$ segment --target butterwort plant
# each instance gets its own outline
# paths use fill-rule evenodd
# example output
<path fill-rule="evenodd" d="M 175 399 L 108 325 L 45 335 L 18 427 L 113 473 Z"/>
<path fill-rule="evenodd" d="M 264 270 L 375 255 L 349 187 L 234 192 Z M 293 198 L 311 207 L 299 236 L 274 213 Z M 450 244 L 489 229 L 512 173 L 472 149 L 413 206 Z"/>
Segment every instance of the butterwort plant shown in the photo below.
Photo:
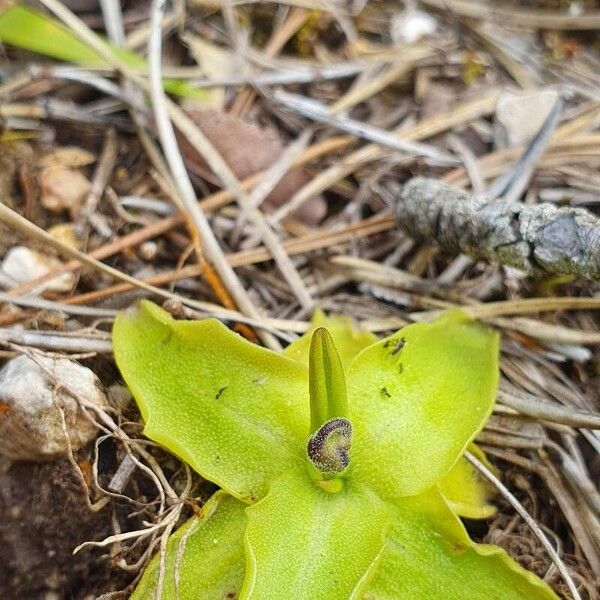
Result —
<path fill-rule="evenodd" d="M 131 598 L 135 599 L 212 600 L 231 598 L 266 600 L 546 600 L 558 598 L 544 582 L 518 565 L 499 547 L 472 543 L 459 517 L 479 518 L 491 515 L 490 491 L 463 456 L 467 448 L 482 455 L 472 442 L 492 411 L 498 375 L 498 334 L 473 322 L 459 312 L 448 312 L 434 322 L 411 324 L 383 340 L 355 328 L 348 319 L 317 316 L 310 331 L 279 354 L 257 346 L 212 319 L 180 322 L 151 302 L 145 302 L 118 316 L 112 334 L 116 361 L 137 402 L 145 423 L 144 434 L 168 449 L 220 488 L 196 514 L 170 537 L 162 560 L 151 560 Z"/>

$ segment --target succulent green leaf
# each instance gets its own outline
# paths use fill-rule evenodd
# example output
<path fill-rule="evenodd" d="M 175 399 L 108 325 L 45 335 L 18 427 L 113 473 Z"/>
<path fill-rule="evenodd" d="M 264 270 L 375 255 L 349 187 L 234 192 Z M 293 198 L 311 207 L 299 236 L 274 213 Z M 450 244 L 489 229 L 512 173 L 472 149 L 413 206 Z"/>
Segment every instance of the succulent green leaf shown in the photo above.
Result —
<path fill-rule="evenodd" d="M 315 432 L 328 421 L 340 417 L 346 417 L 348 412 L 346 382 L 343 367 L 332 338 L 326 329 L 321 327 L 316 329 L 312 336 L 310 348 L 309 367 L 309 382 L 311 421 L 310 426 L 311 434 Z"/>
<path fill-rule="evenodd" d="M 169 449 L 207 479 L 214 482 L 239 499 L 249 502 L 264 496 L 272 478 L 296 465 L 305 465 L 309 418 L 308 372 L 305 367 L 289 359 L 248 342 L 214 319 L 195 321 L 177 321 L 161 308 L 149 302 L 141 302 L 137 309 L 118 314 L 113 331 L 113 344 L 116 361 L 139 407 L 145 422 L 145 435 Z"/>
<path fill-rule="evenodd" d="M 208 600 L 236 598 L 244 578 L 244 551 L 242 539 L 246 525 L 245 504 L 222 492 L 218 492 L 203 506 L 202 515 L 191 518 L 170 537 L 166 549 L 161 600 Z M 155 600 L 160 568 L 160 558 L 157 553 L 146 569 L 130 600 Z"/>
<path fill-rule="evenodd" d="M 310 329 L 302 336 L 284 349 L 283 354 L 307 366 L 309 362 L 309 352 L 312 335 L 317 328 L 322 327 L 327 329 L 332 338 L 343 366 L 346 371 L 354 358 L 363 349 L 376 342 L 378 338 L 373 334 L 358 327 L 353 319 L 345 316 L 335 315 L 326 316 L 323 311 L 317 310 L 313 316 Z"/>
<path fill-rule="evenodd" d="M 418 494 L 434 485 L 447 474 L 482 427 L 492 410 L 498 378 L 498 335 L 466 318 L 462 313 L 454 311 L 431 323 L 411 324 L 393 335 L 363 350 L 352 363 L 347 374 L 349 413 L 354 429 L 350 468 L 354 475 L 386 497 Z"/>
<path fill-rule="evenodd" d="M 493 600 L 560 600 L 541 579 L 516 564 L 500 547 L 476 544 L 471 541 L 460 520 L 456 517 L 436 490 L 431 490 L 419 496 L 400 498 L 396 503 L 396 515 L 388 535 L 388 542 L 377 572 L 364 596 L 365 600 L 397 600 L 406 598 L 412 600 Z"/>
<path fill-rule="evenodd" d="M 474 544 L 459 521 L 452 513 L 438 492 L 431 490 L 419 496 L 399 499 L 392 509 L 393 524 L 387 531 L 387 539 L 383 552 L 378 553 L 352 595 L 338 597 L 351 598 L 364 596 L 365 600 L 431 599 L 458 600 L 488 600 L 495 597 L 504 600 L 558 600 L 557 596 L 541 580 L 518 565 L 499 547 Z M 237 597 L 244 577 L 244 556 L 242 539 L 247 523 L 246 511 L 250 513 L 268 501 L 270 496 L 247 511 L 242 503 L 219 492 L 203 507 L 203 517 L 191 519 L 170 538 L 167 548 L 162 600 L 210 600 L 217 598 Z M 150 564 L 132 596 L 132 600 L 153 600 L 158 577 L 159 559 L 157 555 Z M 303 567 L 307 558 L 305 553 L 297 563 L 284 555 L 280 569 L 296 574 L 300 580 L 304 575 L 296 569 L 300 563 Z M 310 598 L 287 588 L 280 597 Z M 292 541 L 295 532 L 289 524 L 284 523 Z M 175 579 L 176 563 L 179 585 L 175 596 Z M 350 551 L 354 550 L 352 538 L 347 538 Z M 282 486 L 287 489 L 286 474 L 282 478 Z M 296 501 L 305 502 L 305 496 L 301 493 Z M 300 520 L 307 512 L 294 513 Z M 336 498 L 338 494 L 327 494 L 327 498 Z M 279 596 L 266 594 L 265 600 Z M 339 596 L 321 596 L 334 600 Z M 297 493 L 298 488 L 292 486 L 290 490 Z M 254 561 L 253 555 L 248 555 L 248 561 Z M 306 575 L 306 584 L 313 575 Z M 297 585 L 304 590 L 301 579 Z M 296 507 L 292 499 L 291 511 Z M 290 547 L 285 554 L 295 551 Z M 313 598 L 320 598 L 317 591 Z"/>
<path fill-rule="evenodd" d="M 37 10 L 21 5 L 14 5 L 0 11 L 0 41 L 6 44 L 60 60 L 93 67 L 107 66 L 105 60 L 60 22 Z M 169 79 L 164 81 L 165 91 L 185 97 L 193 97 L 197 99 L 206 99 L 209 95 L 208 91 L 199 89 L 182 80 Z M 106 42 L 108 48 L 131 68 L 146 69 L 146 62 L 141 56 Z"/>
<path fill-rule="evenodd" d="M 448 473 L 441 479 L 437 486 L 446 500 L 451 509 L 459 516 L 474 519 L 484 519 L 496 513 L 496 507 L 490 503 L 497 491 L 487 479 L 483 478 L 479 471 L 468 461 L 462 456 Z M 470 444 L 468 450 L 487 466 L 490 470 L 494 471 L 494 467 L 489 462 L 481 449 L 474 444 Z"/>
<path fill-rule="evenodd" d="M 246 535 L 247 572 L 240 599 L 275 600 L 288 599 L 301 600 L 345 600 L 363 597 L 362 593 L 377 567 L 382 550 L 389 517 L 387 509 L 377 496 L 363 486 L 345 480 L 342 490 L 334 493 L 326 491 L 307 477 L 306 471 L 292 470 L 274 481 L 267 496 L 260 502 L 247 508 L 248 524 Z"/>

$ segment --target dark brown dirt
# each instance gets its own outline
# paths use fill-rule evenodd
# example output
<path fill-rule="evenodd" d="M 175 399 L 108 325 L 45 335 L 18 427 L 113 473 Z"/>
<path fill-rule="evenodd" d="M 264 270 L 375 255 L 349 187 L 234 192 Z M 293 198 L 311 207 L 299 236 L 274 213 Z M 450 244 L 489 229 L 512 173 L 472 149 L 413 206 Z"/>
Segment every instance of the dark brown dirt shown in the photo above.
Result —
<path fill-rule="evenodd" d="M 113 568 L 105 556 L 106 552 L 98 549 L 83 550 L 76 555 L 71 554 L 77 545 L 88 540 L 99 540 L 113 533 L 109 507 L 95 513 L 88 508 L 82 486 L 67 460 L 45 463 L 15 463 L 0 476 L 0 598 L 20 600 L 89 600 L 104 592 L 121 589 L 127 584 L 127 574 Z"/>

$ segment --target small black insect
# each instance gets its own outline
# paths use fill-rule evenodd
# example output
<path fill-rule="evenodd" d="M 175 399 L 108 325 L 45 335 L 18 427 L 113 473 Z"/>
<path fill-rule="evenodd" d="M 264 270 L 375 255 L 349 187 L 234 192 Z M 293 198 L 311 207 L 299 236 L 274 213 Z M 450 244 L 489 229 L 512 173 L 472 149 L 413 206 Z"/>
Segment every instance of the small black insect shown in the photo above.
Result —
<path fill-rule="evenodd" d="M 389 392 L 386 387 L 382 387 L 380 391 L 381 395 L 385 396 L 387 398 L 391 398 L 391 394 Z"/>
<path fill-rule="evenodd" d="M 395 345 L 392 351 L 391 350 L 391 355 L 395 355 L 399 353 L 402 350 L 406 343 L 406 341 L 404 337 L 400 338 L 398 338 L 395 343 Z"/>

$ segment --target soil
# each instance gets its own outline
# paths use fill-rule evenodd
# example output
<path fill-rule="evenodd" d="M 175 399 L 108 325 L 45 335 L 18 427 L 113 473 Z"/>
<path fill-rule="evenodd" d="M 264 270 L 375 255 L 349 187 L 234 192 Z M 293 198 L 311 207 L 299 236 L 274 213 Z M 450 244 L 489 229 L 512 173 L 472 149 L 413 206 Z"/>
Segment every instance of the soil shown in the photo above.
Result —
<path fill-rule="evenodd" d="M 76 476 L 72 465 L 66 459 L 45 463 L 14 463 L 0 477 L 0 597 L 5 599 L 40 600 L 90 600 L 103 593 L 124 588 L 132 576 L 114 567 L 111 560 L 107 560 L 106 553 L 95 548 L 85 548 L 73 556 L 73 548 L 86 541 L 103 539 L 113 533 L 111 522 L 111 507 L 107 505 L 96 513 L 88 508 L 82 484 Z"/>

